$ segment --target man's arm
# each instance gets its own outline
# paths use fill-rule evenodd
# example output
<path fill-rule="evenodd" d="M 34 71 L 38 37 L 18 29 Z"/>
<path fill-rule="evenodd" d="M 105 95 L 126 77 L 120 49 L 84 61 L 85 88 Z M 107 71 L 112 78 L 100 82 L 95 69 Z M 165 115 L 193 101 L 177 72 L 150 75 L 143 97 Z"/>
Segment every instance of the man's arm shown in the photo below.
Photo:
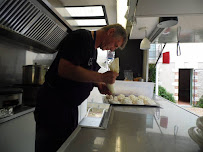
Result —
<path fill-rule="evenodd" d="M 88 70 L 80 66 L 77 66 L 73 64 L 69 61 L 62 58 L 61 58 L 59 62 L 58 72 L 59 76 L 63 77 L 64 78 L 76 81 L 83 82 L 94 82 L 92 83 L 102 82 L 111 84 L 115 82 L 115 80 L 118 75 L 116 72 L 113 72 L 109 71 L 105 73 L 99 73 L 94 71 Z"/>

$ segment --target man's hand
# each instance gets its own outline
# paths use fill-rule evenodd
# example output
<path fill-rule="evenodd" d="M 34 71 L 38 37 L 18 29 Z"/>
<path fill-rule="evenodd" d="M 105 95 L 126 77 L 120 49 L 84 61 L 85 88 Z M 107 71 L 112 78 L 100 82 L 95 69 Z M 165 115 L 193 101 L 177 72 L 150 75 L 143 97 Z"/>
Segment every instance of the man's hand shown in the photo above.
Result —
<path fill-rule="evenodd" d="M 99 90 L 101 94 L 105 94 L 112 95 L 112 94 L 107 87 L 105 83 L 98 83 L 97 86 L 98 86 L 98 90 Z"/>
<path fill-rule="evenodd" d="M 108 71 L 102 74 L 102 76 L 103 82 L 107 84 L 111 84 L 115 83 L 115 81 L 118 75 L 118 73 L 110 71 Z"/>

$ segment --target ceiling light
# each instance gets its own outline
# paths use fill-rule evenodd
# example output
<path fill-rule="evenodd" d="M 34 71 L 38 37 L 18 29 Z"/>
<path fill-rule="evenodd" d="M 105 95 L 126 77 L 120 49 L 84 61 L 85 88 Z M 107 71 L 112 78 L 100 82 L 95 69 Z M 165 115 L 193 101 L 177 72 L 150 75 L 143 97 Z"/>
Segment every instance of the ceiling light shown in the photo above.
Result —
<path fill-rule="evenodd" d="M 145 38 L 141 41 L 140 45 L 140 49 L 143 50 L 149 50 L 150 49 L 150 45 L 151 43 L 147 37 L 147 34 L 146 27 L 142 27 L 138 29 L 141 30 L 145 30 Z"/>
<path fill-rule="evenodd" d="M 74 17 L 81 16 L 79 17 L 84 16 L 104 16 L 104 14 L 102 6 L 79 6 L 75 7 L 67 6 L 65 8 L 69 13 L 71 17 Z"/>
<path fill-rule="evenodd" d="M 97 30 L 97 29 L 109 24 L 108 21 L 108 20 L 105 7 L 104 5 L 84 5 L 82 6 L 65 6 L 66 11 L 67 13 L 63 16 L 68 23 L 75 29 L 80 28 L 82 28 L 90 30 L 90 28 L 93 28 Z"/>
<path fill-rule="evenodd" d="M 145 37 L 141 42 L 140 47 L 141 50 L 149 50 L 150 48 L 150 43 L 152 43 L 148 40 L 149 39 Z"/>
<path fill-rule="evenodd" d="M 96 25 L 100 25 L 104 26 L 107 25 L 106 20 L 104 19 L 82 19 L 78 20 L 77 19 L 73 20 L 67 20 L 71 26 L 91 26 L 92 24 L 92 26 Z"/>

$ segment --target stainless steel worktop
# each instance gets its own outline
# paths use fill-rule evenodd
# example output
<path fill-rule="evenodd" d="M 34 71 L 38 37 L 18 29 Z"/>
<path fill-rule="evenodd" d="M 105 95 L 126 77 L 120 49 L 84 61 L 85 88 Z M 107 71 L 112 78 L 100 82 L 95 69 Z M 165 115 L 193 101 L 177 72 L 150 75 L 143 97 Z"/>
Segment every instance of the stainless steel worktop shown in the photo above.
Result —
<path fill-rule="evenodd" d="M 129 106 L 112 106 L 112 111 L 108 123 L 108 127 L 105 129 L 101 129 L 78 127 L 62 146 L 59 150 L 59 152 L 123 152 L 187 152 L 199 152 L 200 150 L 199 146 L 189 137 L 188 133 L 188 129 L 191 127 L 196 126 L 196 120 L 198 116 L 189 112 L 162 98 L 156 96 L 155 100 L 159 103 L 162 108 L 145 107 Z"/>

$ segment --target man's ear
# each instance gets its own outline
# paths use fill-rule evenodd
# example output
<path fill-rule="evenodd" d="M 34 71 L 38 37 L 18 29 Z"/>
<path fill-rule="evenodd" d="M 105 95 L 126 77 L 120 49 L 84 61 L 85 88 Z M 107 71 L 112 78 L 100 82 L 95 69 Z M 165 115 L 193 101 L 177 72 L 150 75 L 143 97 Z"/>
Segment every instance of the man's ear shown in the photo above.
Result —
<path fill-rule="evenodd" d="M 113 36 L 115 31 L 115 29 L 114 28 L 110 28 L 107 32 L 107 35 L 111 36 L 109 35 Z"/>

